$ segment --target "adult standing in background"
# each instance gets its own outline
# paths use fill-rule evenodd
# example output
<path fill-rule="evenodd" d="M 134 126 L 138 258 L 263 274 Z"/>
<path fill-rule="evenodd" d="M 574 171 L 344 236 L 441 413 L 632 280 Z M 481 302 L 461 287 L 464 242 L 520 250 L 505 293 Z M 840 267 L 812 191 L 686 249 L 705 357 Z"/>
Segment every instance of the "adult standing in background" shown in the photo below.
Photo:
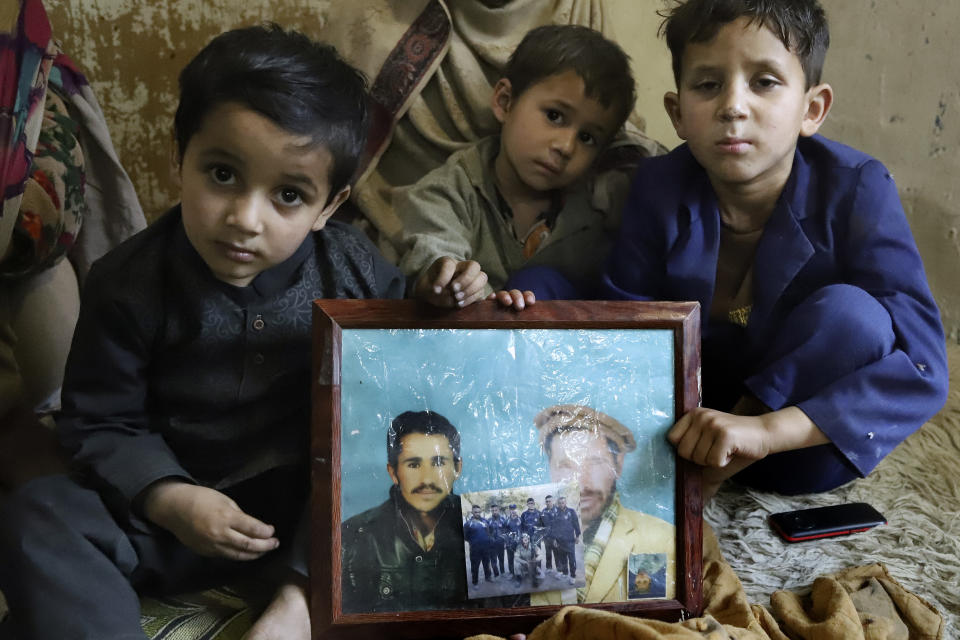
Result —
<path fill-rule="evenodd" d="M 526 502 L 527 508 L 520 516 L 522 528 L 523 532 L 528 534 L 535 545 L 538 545 L 543 533 L 542 513 L 537 509 L 536 501 L 533 497 L 529 497 Z"/>

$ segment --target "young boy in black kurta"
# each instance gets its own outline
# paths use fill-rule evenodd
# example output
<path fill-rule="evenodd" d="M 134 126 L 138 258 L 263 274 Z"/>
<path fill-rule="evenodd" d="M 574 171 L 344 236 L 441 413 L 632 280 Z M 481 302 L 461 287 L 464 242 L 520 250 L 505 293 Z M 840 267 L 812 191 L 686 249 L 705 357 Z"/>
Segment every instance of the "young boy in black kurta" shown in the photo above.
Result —
<path fill-rule="evenodd" d="M 9 631 L 22 638 L 143 638 L 137 591 L 183 589 L 269 563 L 284 566 L 276 597 L 247 638 L 309 638 L 303 510 L 307 487 L 311 301 L 317 298 L 401 297 L 404 278 L 358 232 L 328 219 L 351 192 L 349 184 L 365 141 L 365 81 L 330 48 L 276 27 L 257 27 L 227 32 L 213 40 L 182 72 L 175 124 L 181 204 L 99 261 L 90 272 L 64 382 L 59 437 L 72 454 L 77 474 L 34 480 L 11 497 L 0 515 L 0 587 L 10 604 Z M 277 564 L 277 547 L 289 552 Z"/>

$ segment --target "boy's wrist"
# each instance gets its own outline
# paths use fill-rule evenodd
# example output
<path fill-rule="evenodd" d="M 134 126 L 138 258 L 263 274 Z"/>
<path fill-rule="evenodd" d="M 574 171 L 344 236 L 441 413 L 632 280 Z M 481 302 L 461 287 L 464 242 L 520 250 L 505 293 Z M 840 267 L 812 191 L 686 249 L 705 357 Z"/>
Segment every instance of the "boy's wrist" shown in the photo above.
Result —
<path fill-rule="evenodd" d="M 795 406 L 790 406 L 760 416 L 766 432 L 768 455 L 798 449 L 829 443 L 830 441 L 814 422 L 799 408 Z"/>
<path fill-rule="evenodd" d="M 168 529 L 165 523 L 169 522 L 177 510 L 174 506 L 182 488 L 196 486 L 181 478 L 175 477 L 167 477 L 154 482 L 141 492 L 140 496 L 134 502 L 135 510 L 152 523 Z"/>

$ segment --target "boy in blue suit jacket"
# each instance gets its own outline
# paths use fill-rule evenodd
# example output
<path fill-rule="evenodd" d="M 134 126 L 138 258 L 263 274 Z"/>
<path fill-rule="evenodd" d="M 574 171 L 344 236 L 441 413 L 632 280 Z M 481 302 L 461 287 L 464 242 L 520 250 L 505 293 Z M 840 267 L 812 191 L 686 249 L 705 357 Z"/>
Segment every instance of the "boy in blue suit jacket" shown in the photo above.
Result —
<path fill-rule="evenodd" d="M 704 466 L 705 495 L 711 495 L 723 480 L 737 474 L 737 480 L 760 489 L 789 493 L 825 491 L 870 472 L 878 462 L 944 405 L 948 379 L 942 324 L 891 175 L 879 162 L 862 153 L 816 135 L 831 106 L 833 92 L 819 79 L 829 39 L 825 15 L 816 0 L 689 0 L 668 12 L 663 28 L 672 55 L 677 91 L 665 94 L 664 105 L 684 144 L 668 155 L 646 160 L 636 175 L 619 239 L 603 280 L 613 298 L 699 300 L 703 316 L 703 406 L 681 418 L 667 435 L 682 457 Z"/>

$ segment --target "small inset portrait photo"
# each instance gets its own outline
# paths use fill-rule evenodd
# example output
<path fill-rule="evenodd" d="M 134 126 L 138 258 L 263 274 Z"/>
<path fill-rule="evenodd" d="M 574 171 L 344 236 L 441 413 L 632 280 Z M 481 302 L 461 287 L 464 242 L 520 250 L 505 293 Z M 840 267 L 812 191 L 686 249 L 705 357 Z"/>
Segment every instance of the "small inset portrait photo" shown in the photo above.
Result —
<path fill-rule="evenodd" d="M 628 599 L 666 598 L 666 576 L 667 558 L 665 553 L 639 553 L 630 555 L 628 561 Z"/>
<path fill-rule="evenodd" d="M 580 493 L 578 485 L 574 483 L 555 483 L 467 493 L 461 495 L 468 599 L 580 588 L 585 586 L 584 558 L 580 513 Z"/>

